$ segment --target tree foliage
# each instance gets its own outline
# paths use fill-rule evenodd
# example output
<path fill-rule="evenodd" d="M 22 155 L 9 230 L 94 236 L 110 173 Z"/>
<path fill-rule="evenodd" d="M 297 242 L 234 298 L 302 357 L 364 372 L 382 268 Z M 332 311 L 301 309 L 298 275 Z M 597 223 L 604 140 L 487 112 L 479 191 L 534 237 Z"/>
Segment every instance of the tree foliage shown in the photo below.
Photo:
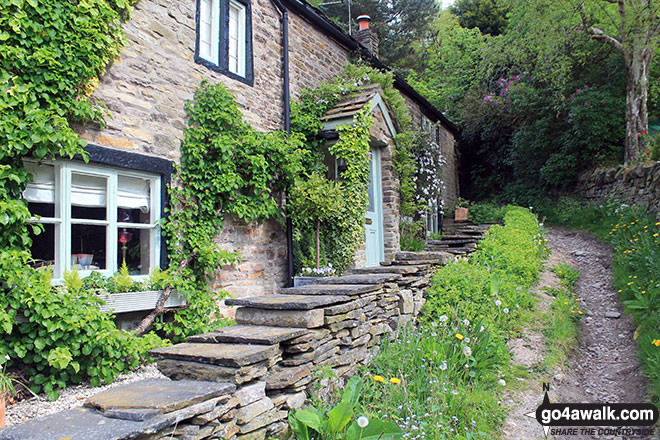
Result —
<path fill-rule="evenodd" d="M 448 9 L 458 18 L 460 26 L 467 29 L 478 28 L 484 34 L 495 36 L 503 33 L 507 24 L 507 19 L 506 15 L 509 9 L 504 0 L 458 0 Z"/>

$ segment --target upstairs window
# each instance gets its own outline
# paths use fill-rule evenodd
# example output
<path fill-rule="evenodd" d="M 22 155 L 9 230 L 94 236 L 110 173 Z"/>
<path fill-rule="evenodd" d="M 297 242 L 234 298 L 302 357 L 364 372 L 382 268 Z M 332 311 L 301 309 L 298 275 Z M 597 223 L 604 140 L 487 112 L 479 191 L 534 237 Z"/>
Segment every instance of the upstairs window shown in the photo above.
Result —
<path fill-rule="evenodd" d="M 249 0 L 198 0 L 197 17 L 197 41 L 195 53 L 195 61 L 223 74 L 251 85 L 253 81 L 253 71 L 251 25 L 251 10 Z"/>

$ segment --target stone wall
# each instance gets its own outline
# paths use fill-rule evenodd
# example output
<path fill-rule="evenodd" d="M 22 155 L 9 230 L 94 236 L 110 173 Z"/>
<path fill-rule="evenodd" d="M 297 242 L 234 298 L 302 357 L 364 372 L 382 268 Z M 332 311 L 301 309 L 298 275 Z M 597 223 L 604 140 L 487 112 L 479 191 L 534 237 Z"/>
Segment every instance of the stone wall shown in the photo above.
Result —
<path fill-rule="evenodd" d="M 453 257 L 443 252 L 397 253 L 396 265 L 355 270 L 347 276 L 319 279 L 317 284 L 280 290 L 280 294 L 229 300 L 228 304 L 238 306 L 235 325 L 189 338 L 187 343 L 151 350 L 160 371 L 171 379 L 150 379 L 110 389 L 88 399 L 83 407 L 38 419 L 0 431 L 0 440 L 48 440 L 58 438 L 84 439 L 193 440 L 216 439 L 263 440 L 270 437 L 285 438 L 288 427 L 286 420 L 289 410 L 301 408 L 310 394 L 315 370 L 326 365 L 340 380 L 321 379 L 321 384 L 328 393 L 333 386 L 342 386 L 344 379 L 354 374 L 360 364 L 367 364 L 374 353 L 373 347 L 384 337 L 392 337 L 397 329 L 413 319 L 421 309 L 428 284 L 434 266 L 448 263 Z"/>
<path fill-rule="evenodd" d="M 108 117 L 105 129 L 91 124 L 76 127 L 82 138 L 100 146 L 146 154 L 178 161 L 186 121 L 183 107 L 202 80 L 224 84 L 235 96 L 246 121 L 262 132 L 283 128 L 283 99 L 281 31 L 280 14 L 270 0 L 252 0 L 254 82 L 252 86 L 226 76 L 194 62 L 196 1 L 178 2 L 167 0 L 139 0 L 129 21 L 124 24 L 127 43 L 120 56 L 107 70 L 92 96 L 92 100 L 101 100 L 107 104 Z M 242 226 L 229 219 L 217 240 L 227 250 L 239 250 L 245 263 L 218 274 L 215 286 L 238 296 L 269 292 L 286 280 L 286 238 L 281 226 L 272 220 L 261 226 Z M 351 55 L 349 50 L 311 25 L 304 17 L 290 12 L 289 28 L 291 95 L 295 100 L 305 88 L 313 88 L 339 74 Z M 395 147 L 389 144 L 383 152 L 384 214 L 386 258 L 391 259 L 398 246 L 398 182 L 389 161 Z M 422 112 L 420 105 L 409 96 L 404 96 L 417 124 L 421 124 Z M 453 137 L 447 130 L 447 145 L 453 144 Z M 357 260 L 364 259 L 363 252 L 357 254 Z"/>
<path fill-rule="evenodd" d="M 644 163 L 631 166 L 620 165 L 615 167 L 599 168 L 581 175 L 578 184 L 578 193 L 592 201 L 602 200 L 609 197 L 630 205 L 645 207 L 652 213 L 660 218 L 660 179 L 660 162 Z"/>

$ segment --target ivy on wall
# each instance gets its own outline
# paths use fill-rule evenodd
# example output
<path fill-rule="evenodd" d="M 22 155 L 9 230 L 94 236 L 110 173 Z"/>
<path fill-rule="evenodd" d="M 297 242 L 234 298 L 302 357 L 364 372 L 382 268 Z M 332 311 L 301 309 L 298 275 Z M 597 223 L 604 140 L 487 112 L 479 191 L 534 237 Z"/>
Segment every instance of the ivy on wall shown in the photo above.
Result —
<path fill-rule="evenodd" d="M 0 357 L 10 356 L 9 369 L 20 370 L 31 380 L 30 386 L 35 393 L 43 389 L 53 400 L 65 384 L 88 379 L 94 384 L 112 381 L 118 373 L 135 367 L 144 361 L 148 348 L 165 343 L 153 334 L 141 338 L 117 329 L 111 317 L 94 306 L 101 301 L 94 295 L 80 290 L 51 287 L 49 271 L 30 268 L 30 229 L 39 234 L 42 227 L 25 223 L 31 216 L 21 195 L 31 177 L 24 167 L 21 159 L 27 156 L 43 160 L 84 155 L 84 143 L 71 128 L 70 121 L 103 123 L 102 105 L 88 101 L 90 86 L 119 53 L 123 40 L 121 21 L 129 13 L 129 2 L 120 0 L 86 0 L 79 2 L 64 2 L 56 0 L 0 0 L 0 153 L 0 332 Z"/>
<path fill-rule="evenodd" d="M 177 167 L 171 194 L 172 205 L 165 230 L 169 239 L 171 285 L 187 297 L 189 306 L 174 315 L 174 321 L 158 323 L 157 327 L 178 341 L 188 335 L 208 331 L 218 326 L 217 300 L 227 293 L 211 291 L 211 284 L 214 275 L 223 265 L 236 263 L 241 257 L 235 253 L 222 250 L 214 240 L 221 229 L 226 215 L 233 215 L 243 222 L 264 221 L 269 218 L 284 219 L 284 213 L 277 200 L 279 194 L 291 185 L 302 172 L 307 153 L 303 148 L 301 137 L 294 135 L 288 137 L 282 132 L 260 133 L 243 121 L 241 113 L 231 94 L 222 86 L 203 82 L 192 99 L 184 105 L 189 120 L 181 147 L 181 165 Z"/>

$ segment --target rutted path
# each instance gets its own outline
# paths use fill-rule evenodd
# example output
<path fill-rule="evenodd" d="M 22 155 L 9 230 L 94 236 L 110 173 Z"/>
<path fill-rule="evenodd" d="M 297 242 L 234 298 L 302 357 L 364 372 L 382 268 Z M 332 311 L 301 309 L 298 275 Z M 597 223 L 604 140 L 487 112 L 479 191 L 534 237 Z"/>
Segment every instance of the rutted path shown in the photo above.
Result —
<path fill-rule="evenodd" d="M 554 402 L 648 402 L 646 380 L 642 374 L 637 357 L 637 350 L 633 335 L 635 329 L 630 317 L 623 313 L 623 308 L 612 285 L 611 258 L 611 248 L 585 233 L 561 228 L 552 228 L 547 236 L 553 252 L 547 267 L 563 261 L 581 271 L 577 286 L 577 292 L 586 311 L 580 323 L 581 338 L 580 345 L 571 356 L 565 371 L 555 372 L 551 384 L 550 399 Z M 527 440 L 543 438 L 541 427 L 535 420 L 524 417 L 524 413 L 534 411 L 542 399 L 541 382 L 544 378 L 532 371 L 531 387 L 508 400 L 512 410 L 504 426 L 504 438 Z M 580 440 L 611 438 L 616 437 L 568 436 L 549 436 L 555 439 Z M 542 277 L 540 286 L 553 282 L 545 271 Z M 541 293 L 540 307 L 546 306 L 547 296 Z M 543 350 L 543 346 L 535 346 L 536 350 Z"/>

